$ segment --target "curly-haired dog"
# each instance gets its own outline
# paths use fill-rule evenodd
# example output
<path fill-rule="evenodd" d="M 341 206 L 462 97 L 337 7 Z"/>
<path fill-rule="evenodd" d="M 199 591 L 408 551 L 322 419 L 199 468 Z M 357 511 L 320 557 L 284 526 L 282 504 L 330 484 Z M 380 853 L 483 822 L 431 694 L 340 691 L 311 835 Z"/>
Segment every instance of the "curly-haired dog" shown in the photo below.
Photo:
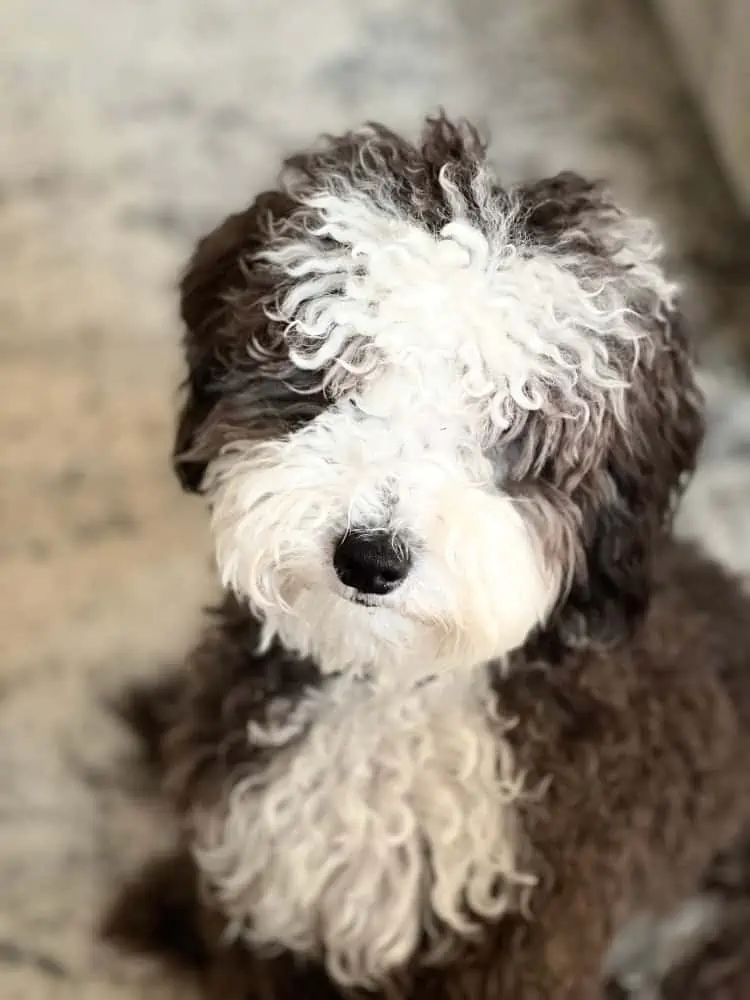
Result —
<path fill-rule="evenodd" d="M 131 700 L 130 713 L 146 735 L 184 828 L 184 853 L 156 861 L 123 895 L 109 921 L 112 936 L 168 950 L 199 967 L 211 998 L 332 998 L 368 990 L 384 995 L 474 1000 L 593 1000 L 601 995 L 603 959 L 615 930 L 640 911 L 664 912 L 695 888 L 715 851 L 730 842 L 747 818 L 743 759 L 750 750 L 750 608 L 734 579 L 671 536 L 671 518 L 702 441 L 702 414 L 675 286 L 660 269 L 660 246 L 651 226 L 621 211 L 601 188 L 571 174 L 506 188 L 494 176 L 476 131 L 441 118 L 428 121 L 418 145 L 376 125 L 333 139 L 286 161 L 279 184 L 201 241 L 181 284 L 188 376 L 173 462 L 183 485 L 209 496 L 219 571 L 228 594 L 187 663 L 165 687 Z"/>

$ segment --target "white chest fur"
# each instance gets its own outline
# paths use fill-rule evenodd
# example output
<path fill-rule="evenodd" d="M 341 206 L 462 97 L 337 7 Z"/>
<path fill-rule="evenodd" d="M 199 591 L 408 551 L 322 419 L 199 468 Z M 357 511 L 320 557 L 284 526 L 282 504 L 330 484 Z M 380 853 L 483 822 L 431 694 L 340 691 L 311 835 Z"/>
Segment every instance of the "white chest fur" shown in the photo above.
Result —
<path fill-rule="evenodd" d="M 248 732 L 249 742 L 278 746 L 272 765 L 260 776 L 238 780 L 218 815 L 199 819 L 197 859 L 230 919 L 254 946 L 280 947 L 323 960 L 333 978 L 345 985 L 375 985 L 412 957 L 426 934 L 436 956 L 453 938 L 473 934 L 481 920 L 496 918 L 517 902 L 519 889 L 534 880 L 518 870 L 518 826 L 514 804 L 522 789 L 486 677 L 481 673 L 444 676 L 407 691 L 373 687 L 346 677 L 331 682 L 323 694 L 310 695 L 277 729 Z"/>

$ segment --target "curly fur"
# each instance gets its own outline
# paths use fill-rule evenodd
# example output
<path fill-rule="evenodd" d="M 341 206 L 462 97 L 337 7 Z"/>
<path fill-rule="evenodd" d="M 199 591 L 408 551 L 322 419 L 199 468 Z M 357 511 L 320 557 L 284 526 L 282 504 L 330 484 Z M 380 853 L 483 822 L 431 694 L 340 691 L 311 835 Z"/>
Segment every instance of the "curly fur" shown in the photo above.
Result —
<path fill-rule="evenodd" d="M 189 661 L 162 749 L 167 789 L 182 819 L 197 877 L 193 906 L 218 997 L 332 996 L 363 988 L 410 997 L 596 1000 L 602 987 L 605 952 L 616 927 L 642 910 L 666 909 L 696 887 L 710 859 L 750 815 L 738 799 L 734 762 L 745 753 L 747 606 L 737 584 L 670 536 L 673 512 L 694 466 L 703 431 L 702 409 L 674 284 L 661 271 L 659 243 L 651 227 L 618 208 L 603 188 L 571 174 L 505 189 L 494 175 L 476 131 L 441 118 L 428 121 L 420 142 L 412 143 L 375 124 L 288 159 L 277 186 L 201 241 L 181 283 L 188 377 L 173 459 L 184 486 L 208 494 L 220 574 L 230 596 Z M 336 575 L 336 542 L 350 532 L 386 534 L 409 562 L 402 581 L 387 594 L 362 593 Z"/>
<path fill-rule="evenodd" d="M 323 960 L 332 978 L 344 984 L 376 986 L 408 961 L 427 934 L 431 956 L 443 958 L 453 938 L 477 935 L 484 921 L 498 918 L 518 904 L 519 889 L 533 884 L 533 876 L 518 870 L 517 838 L 511 807 L 522 793 L 522 777 L 515 772 L 510 745 L 503 738 L 503 722 L 491 717 L 486 680 L 467 691 L 463 683 L 432 684 L 409 694 L 374 692 L 360 681 L 342 677 L 283 713 L 280 721 L 249 728 L 249 746 L 273 746 L 276 755 L 267 769 L 239 780 L 230 791 L 225 814 L 197 820 L 197 857 L 200 868 L 218 888 L 222 907 L 252 945 L 272 945 Z M 314 836 L 300 836 L 300 831 L 316 831 Z"/>

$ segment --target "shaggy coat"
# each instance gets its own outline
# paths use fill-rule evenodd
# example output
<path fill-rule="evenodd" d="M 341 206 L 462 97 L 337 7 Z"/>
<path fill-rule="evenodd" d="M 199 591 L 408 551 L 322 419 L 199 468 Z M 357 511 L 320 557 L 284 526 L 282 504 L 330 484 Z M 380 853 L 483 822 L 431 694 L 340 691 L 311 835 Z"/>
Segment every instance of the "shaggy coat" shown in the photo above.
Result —
<path fill-rule="evenodd" d="M 453 1000 L 595 1000 L 604 994 L 606 955 L 616 932 L 641 913 L 663 914 L 703 888 L 713 857 L 736 842 L 750 816 L 743 764 L 750 749 L 750 607 L 737 581 L 671 534 L 671 516 L 694 466 L 702 435 L 702 409 L 674 286 L 663 276 L 653 230 L 615 207 L 604 190 L 572 174 L 505 189 L 494 178 L 475 130 L 432 119 L 416 146 L 378 125 L 335 139 L 287 161 L 279 184 L 201 241 L 181 285 L 188 377 L 173 457 L 184 488 L 208 493 L 225 596 L 187 662 L 153 690 L 132 692 L 125 713 L 142 737 L 185 834 L 181 850 L 154 863 L 125 889 L 106 922 L 113 939 L 163 954 L 200 976 L 209 1000 L 319 1000 L 357 994 Z"/>

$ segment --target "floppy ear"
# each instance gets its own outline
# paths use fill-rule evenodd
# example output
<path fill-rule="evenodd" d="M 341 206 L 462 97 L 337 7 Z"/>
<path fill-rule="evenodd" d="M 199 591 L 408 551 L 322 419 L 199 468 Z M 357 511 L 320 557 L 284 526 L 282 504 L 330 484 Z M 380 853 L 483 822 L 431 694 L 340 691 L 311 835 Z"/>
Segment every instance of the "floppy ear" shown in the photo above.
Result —
<path fill-rule="evenodd" d="M 586 427 L 583 433 L 563 429 L 551 473 L 552 482 L 563 490 L 579 518 L 575 529 L 581 543 L 571 585 L 549 626 L 550 637 L 567 644 L 610 643 L 627 634 L 645 613 L 650 593 L 652 563 L 660 540 L 670 526 L 673 510 L 692 472 L 703 434 L 702 399 L 695 381 L 691 347 L 683 318 L 674 303 L 675 288 L 662 271 L 660 241 L 651 224 L 622 211 L 602 184 L 589 181 L 570 171 L 554 177 L 519 187 L 520 220 L 529 243 L 553 255 L 561 255 L 589 288 L 607 285 L 617 290 L 619 307 L 607 317 L 607 332 L 624 323 L 642 337 L 617 343 L 616 335 L 603 343 L 626 384 L 619 415 L 609 405 L 602 421 Z M 579 469 L 585 462 L 589 471 L 584 474 Z"/>
<path fill-rule="evenodd" d="M 287 196 L 277 192 L 268 192 L 258 197 L 252 206 L 245 211 L 231 216 L 200 241 L 184 273 L 180 287 L 181 316 L 185 328 L 183 343 L 188 372 L 183 384 L 184 398 L 177 426 L 173 450 L 173 467 L 184 489 L 193 492 L 199 491 L 207 464 L 221 446 L 221 408 L 233 386 L 235 390 L 244 368 L 248 366 L 247 344 L 257 333 L 257 327 L 266 323 L 263 305 L 269 286 L 269 277 L 253 266 L 252 259 L 261 247 L 275 221 L 289 214 L 291 201 Z"/>
<path fill-rule="evenodd" d="M 561 630 L 569 642 L 608 645 L 630 634 L 647 609 L 651 590 L 652 567 L 661 540 L 670 529 L 675 508 L 693 471 L 704 430 L 702 398 L 696 385 L 690 347 L 681 317 L 674 311 L 664 317 L 652 317 L 651 321 L 661 327 L 654 356 L 637 369 L 627 399 L 628 413 L 626 424 L 613 424 L 610 443 L 598 474 L 581 486 L 575 499 L 582 516 L 582 563 L 560 614 Z"/>

